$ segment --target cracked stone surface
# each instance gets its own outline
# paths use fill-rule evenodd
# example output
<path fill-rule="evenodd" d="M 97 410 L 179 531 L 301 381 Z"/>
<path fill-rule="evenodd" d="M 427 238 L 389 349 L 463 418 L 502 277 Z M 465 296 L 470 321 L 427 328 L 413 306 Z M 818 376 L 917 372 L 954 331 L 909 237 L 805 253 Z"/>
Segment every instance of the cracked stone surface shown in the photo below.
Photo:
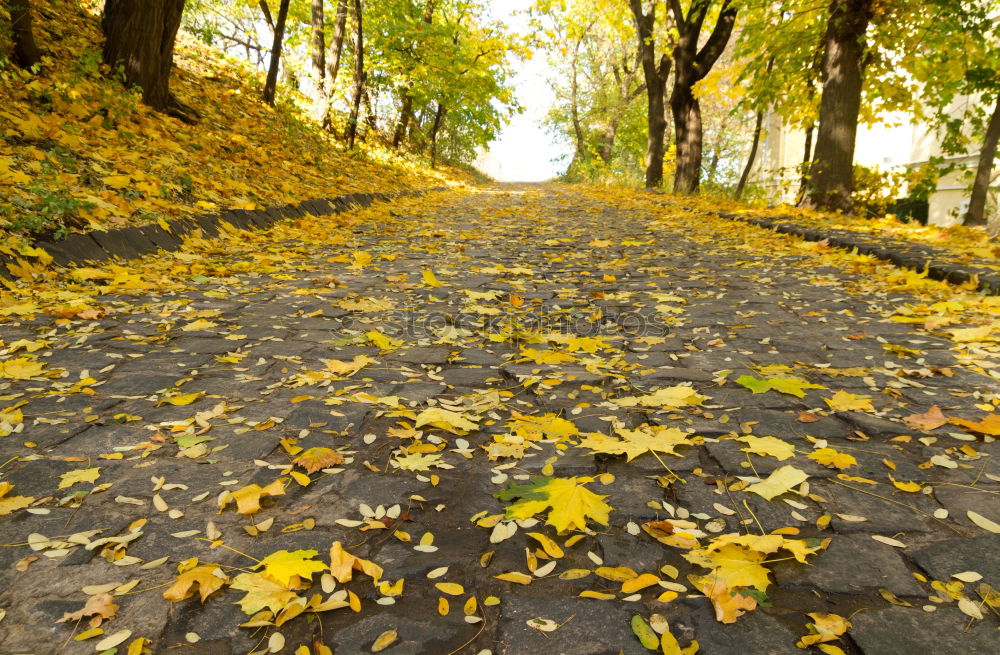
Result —
<path fill-rule="evenodd" d="M 0 380 L 1 408 L 18 405 L 24 421 L 0 440 L 0 482 L 12 485 L 6 495 L 31 497 L 30 507 L 0 515 L 0 653 L 93 653 L 95 640 L 72 640 L 89 625 L 55 621 L 86 603 L 85 587 L 108 585 L 120 610 L 102 629 L 146 638 L 148 653 L 266 653 L 268 634 L 282 632 L 286 653 L 323 642 L 339 655 L 370 652 L 378 635 L 393 628 L 399 635 L 386 654 L 596 655 L 646 652 L 629 629 L 632 615 L 662 614 L 683 647 L 697 639 L 704 654 L 795 653 L 811 611 L 851 616 L 852 628 L 835 644 L 851 655 L 997 652 L 997 613 L 972 621 L 930 584 L 970 570 L 997 587 L 997 536 L 968 519 L 970 510 L 996 522 L 1000 481 L 992 436 L 953 424 L 923 431 L 902 420 L 937 405 L 945 415 L 978 422 L 998 405 L 996 342 L 958 343 L 922 324 L 892 319 L 949 298 L 952 289 L 901 289 L 887 267 L 707 215 L 668 211 L 642 199 L 559 187 L 516 187 L 437 194 L 341 215 L 316 233 L 280 226 L 270 233 L 247 233 L 183 255 L 160 253 L 158 266 L 181 266 L 184 285 L 100 297 L 114 312 L 100 320 L 4 319 L 2 361 L 24 356 L 10 345 L 19 338 L 42 343 L 32 355 L 52 375 Z M 388 598 L 363 575 L 336 586 L 356 595 L 360 605 L 293 618 L 279 627 L 247 628 L 235 588 L 172 603 L 161 596 L 187 562 L 213 563 L 233 578 L 276 550 L 312 550 L 325 562 L 333 541 L 385 569 L 384 581 L 405 580 L 402 596 Z M 718 534 L 782 533 L 825 546 L 801 564 L 776 555 L 762 605 L 726 625 L 686 576 L 707 572 L 638 528 L 652 520 L 690 520 L 703 544 Z M 509 505 L 492 494 L 535 475 L 580 476 L 612 506 L 609 523 L 558 536 L 540 514 L 504 540 L 491 542 L 492 528 L 469 520 L 502 515 Z M 578 448 L 581 436 L 650 427 L 678 428 L 693 439 L 674 452 L 625 457 Z M 575 435 L 527 437 L 523 458 L 488 459 L 487 448 L 512 434 L 518 415 L 571 420 Z M 281 479 L 285 490 L 251 516 L 218 506 L 220 494 Z M 665 589 L 657 584 L 634 595 L 594 572 L 601 565 L 657 575 L 667 588 L 684 587 L 675 599 L 656 600 Z M 808 482 L 769 501 L 743 489 L 788 464 L 807 472 Z M 413 429 L 417 414 L 442 405 L 473 414 L 478 426 L 460 435 L 430 426 Z M 691 385 L 706 400 L 678 409 L 615 402 L 679 385 Z M 744 375 L 797 378 L 825 386 L 802 394 L 754 393 L 734 381 Z M 307 476 L 291 462 L 301 448 L 336 448 L 346 460 Z M 744 451 L 746 435 L 776 437 L 794 447 L 795 456 L 784 461 Z M 551 560 L 525 532 L 556 538 L 565 551 L 549 575 L 530 575 Z M 805 456 L 823 447 L 854 456 L 856 465 L 836 470 Z M 871 398 L 871 409 L 835 409 L 827 402 L 837 390 Z M 436 581 L 463 585 L 442 617 Z M 984 316 L 968 297 L 953 326 L 973 325 Z M 98 477 L 58 488 L 65 475 L 94 467 Z M 424 457 L 424 470 L 406 467 L 402 447 Z M 318 576 L 297 592 L 327 598 Z M 529 573 L 527 586 L 494 577 L 510 571 Z M 560 627 L 545 633 L 528 624 L 545 618 Z M 896 488 L 889 477 L 921 486 L 915 494 Z M 573 568 L 591 571 L 586 577 L 561 579 L 558 574 Z M 532 351 L 560 354 L 562 361 L 535 360 Z M 976 581 L 956 592 L 978 601 Z M 607 601 L 578 596 L 582 590 L 611 594 Z M 472 595 L 478 603 L 468 618 L 462 610 Z M 333 372 L 350 362 L 362 363 L 352 373 Z M 911 606 L 890 605 L 881 589 Z M 414 549 L 430 533 L 433 547 Z"/>

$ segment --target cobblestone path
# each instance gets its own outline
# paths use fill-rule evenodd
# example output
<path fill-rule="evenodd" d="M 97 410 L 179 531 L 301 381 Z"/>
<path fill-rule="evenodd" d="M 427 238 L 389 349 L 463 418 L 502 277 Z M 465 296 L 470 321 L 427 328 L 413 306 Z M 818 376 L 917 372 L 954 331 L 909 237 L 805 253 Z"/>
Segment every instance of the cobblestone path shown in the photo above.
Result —
<path fill-rule="evenodd" d="M 987 303 L 866 260 L 717 218 L 665 211 L 637 196 L 555 187 L 513 187 L 475 193 L 443 193 L 342 216 L 339 229 L 294 242 L 290 228 L 231 239 L 215 250 L 159 255 L 165 266 L 202 259 L 208 268 L 184 289 L 100 299 L 118 312 L 99 320 L 26 320 L 3 323 L 4 363 L 0 496 L 0 653 L 213 653 L 370 653 L 387 641 L 387 654 L 599 655 L 651 653 L 632 632 L 634 615 L 707 655 L 794 653 L 815 613 L 843 616 L 851 627 L 824 645 L 857 655 L 995 654 L 999 649 L 997 608 L 984 600 L 1000 582 L 1000 487 L 997 362 Z M 99 622 L 102 634 L 74 640 Z M 32 361 L 45 368 L 18 375 Z"/>

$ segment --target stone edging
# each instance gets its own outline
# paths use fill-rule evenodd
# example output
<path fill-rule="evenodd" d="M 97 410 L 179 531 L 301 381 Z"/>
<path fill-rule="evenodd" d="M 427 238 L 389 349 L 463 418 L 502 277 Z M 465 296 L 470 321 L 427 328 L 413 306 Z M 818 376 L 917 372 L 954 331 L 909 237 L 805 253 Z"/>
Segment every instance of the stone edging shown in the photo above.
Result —
<path fill-rule="evenodd" d="M 741 222 L 780 233 L 796 236 L 808 241 L 827 241 L 830 246 L 847 250 L 857 250 L 860 254 L 872 256 L 891 263 L 896 266 L 922 272 L 926 269 L 929 278 L 958 285 L 965 284 L 978 275 L 978 290 L 988 295 L 1000 295 L 1000 271 L 989 267 L 992 263 L 986 260 L 974 260 L 968 264 L 949 263 L 947 251 L 932 247 L 900 240 L 878 238 L 865 234 L 848 230 L 809 228 L 789 221 L 792 217 L 780 216 L 772 218 L 755 218 L 724 212 L 708 212 L 724 219 Z M 696 208 L 661 202 L 690 211 L 706 211 Z"/>
<path fill-rule="evenodd" d="M 220 235 L 219 225 L 224 222 L 241 229 L 267 229 L 283 219 L 300 218 L 308 213 L 317 216 L 326 216 L 370 206 L 376 202 L 387 202 L 400 197 L 417 196 L 429 192 L 446 190 L 445 186 L 431 189 L 393 193 L 356 193 L 325 199 L 306 200 L 300 203 L 255 210 L 230 209 L 217 213 L 173 220 L 168 231 L 154 223 L 138 227 L 128 227 L 111 230 L 76 233 L 58 242 L 38 242 L 33 245 L 44 249 L 53 259 L 53 265 L 65 266 L 116 259 L 131 259 L 160 250 L 173 251 L 180 248 L 183 236 L 199 228 L 208 238 Z"/>
<path fill-rule="evenodd" d="M 974 260 L 966 265 L 947 261 L 947 251 L 929 246 L 893 239 L 882 239 L 854 231 L 837 229 L 816 229 L 780 220 L 788 217 L 760 218 L 745 217 L 718 211 L 717 216 L 730 220 L 740 221 L 780 233 L 794 235 L 809 241 L 827 240 L 830 246 L 848 250 L 857 250 L 860 254 L 872 256 L 890 262 L 897 267 L 910 269 L 922 272 L 926 269 L 929 278 L 958 285 L 965 284 L 978 275 L 978 290 L 990 295 L 1000 295 L 1000 271 L 988 267 L 990 262 L 983 260 Z"/>

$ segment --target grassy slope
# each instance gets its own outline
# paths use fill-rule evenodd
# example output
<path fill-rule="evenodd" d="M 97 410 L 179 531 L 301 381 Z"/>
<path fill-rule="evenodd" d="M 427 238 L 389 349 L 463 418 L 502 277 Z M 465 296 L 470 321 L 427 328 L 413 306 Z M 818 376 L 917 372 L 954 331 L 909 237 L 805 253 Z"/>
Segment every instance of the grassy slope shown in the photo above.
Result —
<path fill-rule="evenodd" d="M 35 38 L 46 55 L 38 76 L 26 75 L 10 64 L 0 67 L 0 237 L 8 243 L 28 234 L 37 236 L 144 223 L 223 208 L 269 205 L 354 192 L 442 186 L 466 179 L 458 170 L 430 171 L 416 163 L 367 146 L 350 154 L 307 118 L 304 98 L 283 92 L 275 109 L 261 102 L 262 77 L 255 71 L 181 35 L 176 51 L 172 91 L 203 116 L 199 125 L 190 126 L 152 111 L 138 103 L 138 97 L 107 76 L 100 63 L 99 1 L 54 0 L 35 4 Z M 9 45 L 0 39 L 0 52 L 9 53 Z"/>

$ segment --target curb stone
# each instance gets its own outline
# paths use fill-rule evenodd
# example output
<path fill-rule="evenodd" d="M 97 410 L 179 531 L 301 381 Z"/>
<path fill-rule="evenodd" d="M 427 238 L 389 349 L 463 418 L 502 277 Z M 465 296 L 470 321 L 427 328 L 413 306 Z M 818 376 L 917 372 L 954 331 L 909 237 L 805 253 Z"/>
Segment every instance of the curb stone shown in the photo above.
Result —
<path fill-rule="evenodd" d="M 845 250 L 853 250 L 889 262 L 895 266 L 922 272 L 926 270 L 928 278 L 962 286 L 977 277 L 977 290 L 989 295 L 1000 295 L 1000 272 L 991 261 L 978 259 L 964 265 L 949 261 L 949 252 L 943 249 L 892 239 L 882 239 L 851 230 L 829 229 L 825 230 L 806 227 L 792 222 L 790 216 L 777 216 L 769 218 L 748 217 L 726 212 L 713 212 L 706 212 L 727 220 L 740 222 L 776 232 L 799 237 L 807 241 L 818 241 L 827 240 L 830 246 Z M 662 201 L 660 204 L 690 211 L 706 211 Z"/>
<path fill-rule="evenodd" d="M 756 219 L 727 213 L 715 212 L 717 216 L 728 220 L 739 221 L 781 233 L 799 237 L 807 241 L 818 241 L 827 240 L 830 246 L 845 250 L 857 250 L 860 254 L 867 255 L 889 262 L 898 267 L 920 271 L 926 270 L 928 278 L 958 285 L 966 284 L 978 276 L 977 290 L 989 295 L 1000 295 L 1000 273 L 986 260 L 974 260 L 968 264 L 959 264 L 947 261 L 949 253 L 945 250 L 899 240 L 875 238 L 862 233 L 845 230 L 821 230 L 781 221 L 782 216 L 771 219 Z"/>
<path fill-rule="evenodd" d="M 154 223 L 136 227 L 127 227 L 111 230 L 72 234 L 65 239 L 55 242 L 39 241 L 32 244 L 52 255 L 54 266 L 68 266 L 93 262 L 103 262 L 114 259 L 131 259 L 160 250 L 173 251 L 180 248 L 183 236 L 199 228 L 207 237 L 214 238 L 220 234 L 219 224 L 225 222 L 244 230 L 267 229 L 282 220 L 300 218 L 308 213 L 317 216 L 327 216 L 342 213 L 359 208 L 366 208 L 378 202 L 388 202 L 396 198 L 418 196 L 426 193 L 447 190 L 446 186 L 422 190 L 393 193 L 355 193 L 336 197 L 306 200 L 299 203 L 253 210 L 228 209 L 216 214 L 208 214 L 171 220 L 169 231 Z"/>

